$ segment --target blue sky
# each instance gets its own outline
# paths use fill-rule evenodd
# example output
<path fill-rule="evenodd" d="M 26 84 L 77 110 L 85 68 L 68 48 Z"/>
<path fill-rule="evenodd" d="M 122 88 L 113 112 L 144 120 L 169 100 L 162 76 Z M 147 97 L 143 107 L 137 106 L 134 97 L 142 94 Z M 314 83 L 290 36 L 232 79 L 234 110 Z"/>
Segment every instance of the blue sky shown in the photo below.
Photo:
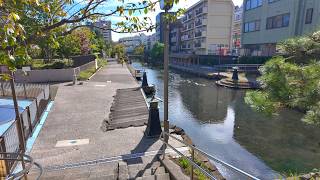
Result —
<path fill-rule="evenodd" d="M 180 0 L 180 1 L 176 6 L 175 4 L 175 8 L 187 8 L 191 6 L 200 0 Z M 124 37 L 132 36 L 136 35 L 138 35 L 133 33 L 129 34 L 121 34 L 112 32 L 112 37 L 113 41 L 118 41 L 119 38 Z M 152 18 L 155 22 L 156 15 L 160 12 L 160 8 L 158 7 L 156 11 L 148 13 L 148 16 Z M 235 5 L 240 5 L 242 4 L 243 0 L 233 0 L 233 1 Z M 149 35 L 155 32 L 148 32 L 150 33 L 146 33 L 144 34 Z M 116 18 L 117 17 L 114 17 L 110 20 L 115 20 Z M 136 1 L 138 0 L 134 0 L 132 1 Z"/>
<path fill-rule="evenodd" d="M 121 4 L 121 1 L 117 0 L 112 0 L 114 1 L 108 1 L 107 0 L 108 4 L 104 4 L 96 11 L 100 11 L 106 13 L 111 9 L 115 9 L 116 6 Z M 175 4 L 173 9 L 186 8 L 187 8 L 198 2 L 200 0 L 180 0 L 178 4 Z M 124 37 L 133 36 L 138 34 L 133 33 L 129 33 L 125 34 L 121 33 L 122 34 L 112 32 L 112 37 L 113 41 L 118 41 L 119 38 Z M 155 25 L 155 23 L 156 15 L 161 11 L 159 6 L 158 5 L 155 12 L 148 12 L 148 18 L 149 16 L 152 20 Z M 109 20 L 110 20 L 114 23 L 124 20 L 123 18 L 115 16 L 113 16 L 108 19 Z M 234 4 L 237 5 L 241 5 L 243 1 L 244 0 L 233 0 Z M 141 0 L 128 0 L 124 2 L 128 2 L 133 3 L 141 2 Z M 74 2 L 79 2 L 79 6 L 81 6 L 82 3 L 86 3 L 86 1 L 84 0 L 77 0 Z M 145 33 L 147 35 L 154 33 L 154 30 L 153 32 Z M 77 8 L 73 9 L 76 10 Z"/>

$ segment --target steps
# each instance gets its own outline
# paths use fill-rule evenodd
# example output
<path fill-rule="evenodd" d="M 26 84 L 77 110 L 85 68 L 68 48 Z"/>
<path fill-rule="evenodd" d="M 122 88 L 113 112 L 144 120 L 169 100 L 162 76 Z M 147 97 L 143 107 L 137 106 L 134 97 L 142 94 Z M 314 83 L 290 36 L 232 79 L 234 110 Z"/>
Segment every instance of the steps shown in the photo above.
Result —
<path fill-rule="evenodd" d="M 103 164 L 92 166 L 88 166 L 73 168 L 68 169 L 54 170 L 50 171 L 46 169 L 44 169 L 43 173 L 40 179 L 41 180 L 76 180 L 80 179 L 86 180 L 84 179 L 91 180 L 115 180 L 116 178 L 115 169 L 116 163 L 112 163 L 114 164 Z M 33 180 L 39 175 L 39 171 L 33 170 L 32 169 L 28 175 L 28 179 Z"/>
<path fill-rule="evenodd" d="M 149 180 L 170 180 L 170 176 L 169 173 L 167 173 L 165 169 L 157 159 L 157 157 L 155 161 L 155 159 L 143 158 L 143 161 L 138 162 L 140 161 L 138 159 L 127 161 L 122 161 L 118 163 L 118 166 L 116 172 L 118 174 L 117 179 L 120 180 Z"/>

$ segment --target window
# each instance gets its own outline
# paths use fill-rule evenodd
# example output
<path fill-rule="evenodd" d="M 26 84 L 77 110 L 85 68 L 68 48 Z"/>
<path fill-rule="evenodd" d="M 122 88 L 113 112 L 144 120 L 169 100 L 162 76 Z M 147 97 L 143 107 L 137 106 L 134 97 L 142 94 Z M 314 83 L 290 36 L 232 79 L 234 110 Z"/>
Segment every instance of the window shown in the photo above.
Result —
<path fill-rule="evenodd" d="M 247 10 L 256 8 L 260 6 L 262 6 L 262 0 L 247 0 L 246 3 L 246 7 L 245 5 L 246 8 L 245 9 Z"/>
<path fill-rule="evenodd" d="M 310 9 L 307 9 L 305 21 L 305 24 L 311 24 L 312 23 L 313 13 L 313 8 L 308 8 Z"/>
<path fill-rule="evenodd" d="M 286 14 L 284 14 L 271 17 L 267 18 L 266 30 L 267 29 L 273 29 L 278 28 L 287 27 L 289 26 L 290 18 L 290 14 L 288 13 Z"/>
<path fill-rule="evenodd" d="M 260 20 L 258 20 L 254 21 L 248 22 L 244 24 L 244 32 L 250 32 L 259 31 L 260 29 Z"/>

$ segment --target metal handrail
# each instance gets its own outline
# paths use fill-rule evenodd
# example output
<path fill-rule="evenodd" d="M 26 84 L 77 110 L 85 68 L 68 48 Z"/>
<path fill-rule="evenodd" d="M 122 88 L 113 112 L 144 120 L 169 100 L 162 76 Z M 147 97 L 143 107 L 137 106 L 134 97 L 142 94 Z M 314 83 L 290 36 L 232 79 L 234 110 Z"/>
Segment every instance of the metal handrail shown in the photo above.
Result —
<path fill-rule="evenodd" d="M 203 155 L 208 157 L 208 158 L 213 160 L 226 167 L 230 168 L 230 169 L 248 177 L 249 178 L 256 180 L 260 180 L 260 179 L 238 168 L 217 158 L 207 153 L 202 150 L 183 141 L 173 136 L 169 133 L 163 131 L 160 137 L 165 137 L 162 135 L 166 135 L 172 138 L 185 145 L 186 145 L 194 151 L 195 150 L 199 152 Z M 189 158 L 185 156 L 180 152 L 172 146 L 167 143 L 162 139 L 160 138 L 163 142 L 175 151 L 180 155 L 186 158 L 190 162 L 203 172 L 203 169 L 202 167 L 198 168 L 199 166 Z M 208 171 L 207 173 L 204 169 L 205 172 L 204 173 L 207 175 Z M 211 176 L 207 176 L 210 177 L 211 178 L 212 174 Z"/>
<path fill-rule="evenodd" d="M 40 173 L 36 179 L 39 180 L 42 175 L 43 171 L 42 166 L 38 163 L 34 162 L 33 158 L 30 156 L 25 154 L 19 153 L 14 153 L 0 152 L 0 155 L 4 155 L 6 156 L 8 155 L 13 156 L 17 156 L 17 158 L 14 158 L 0 157 L 0 160 L 5 160 L 20 161 L 23 163 L 27 163 L 28 165 L 26 166 L 20 171 L 16 173 L 11 173 L 8 175 L 7 175 L 5 179 L 8 180 L 13 180 L 20 179 L 25 176 L 29 173 L 33 165 L 34 165 L 37 167 L 38 167 Z M 20 157 L 22 158 L 19 158 Z"/>

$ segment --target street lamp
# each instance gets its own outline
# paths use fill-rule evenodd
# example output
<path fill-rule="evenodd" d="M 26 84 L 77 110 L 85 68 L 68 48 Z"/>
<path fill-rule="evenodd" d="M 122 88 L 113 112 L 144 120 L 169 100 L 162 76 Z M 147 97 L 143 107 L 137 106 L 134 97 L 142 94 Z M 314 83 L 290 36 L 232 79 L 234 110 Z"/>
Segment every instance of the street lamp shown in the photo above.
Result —
<path fill-rule="evenodd" d="M 169 24 L 168 19 L 165 19 L 164 24 L 164 68 L 164 131 L 165 133 L 169 133 L 169 129 L 168 110 L 168 81 L 169 71 L 168 73 L 169 67 L 168 68 L 169 60 Z M 172 8 L 173 4 L 173 0 L 160 0 L 160 8 L 163 10 L 165 10 L 165 15 L 167 15 L 169 10 Z M 169 138 L 167 134 L 165 134 L 164 139 L 165 142 L 168 143 L 168 138 Z"/>

